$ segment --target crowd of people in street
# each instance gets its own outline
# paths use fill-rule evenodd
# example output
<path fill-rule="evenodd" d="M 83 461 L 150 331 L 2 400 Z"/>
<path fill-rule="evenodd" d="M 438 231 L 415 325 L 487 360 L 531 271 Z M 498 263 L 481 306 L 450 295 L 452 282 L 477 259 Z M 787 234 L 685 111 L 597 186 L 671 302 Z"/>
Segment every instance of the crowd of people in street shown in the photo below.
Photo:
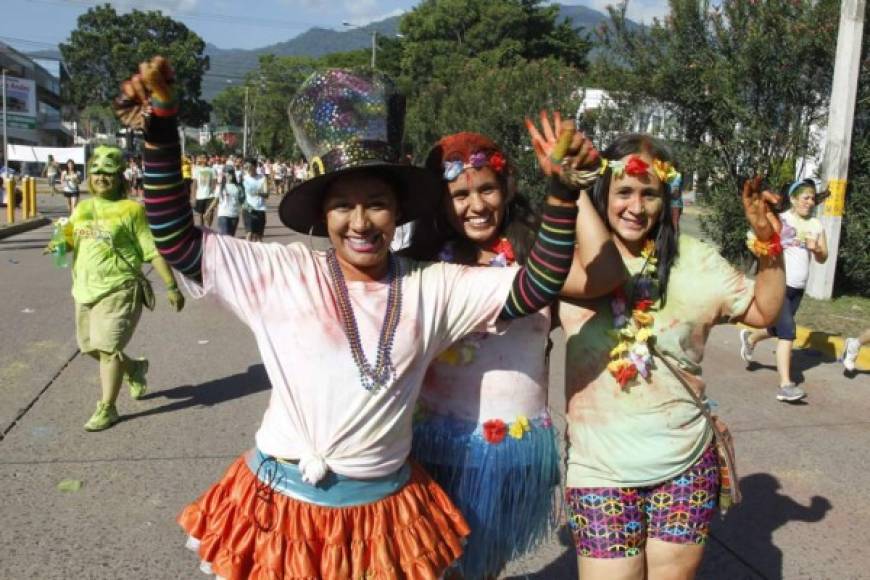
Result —
<path fill-rule="evenodd" d="M 679 231 L 681 177 L 668 145 L 646 134 L 621 134 L 600 151 L 557 112 L 524 121 L 548 194 L 538 210 L 518 187 L 518 167 L 502 145 L 479 133 L 461 132 L 440 137 L 419 167 L 400 158 L 403 118 L 395 85 L 382 74 L 333 70 L 316 72 L 300 86 L 289 107 L 292 131 L 307 162 L 181 154 L 170 63 L 156 56 L 125 82 L 114 107 L 123 124 L 144 131 L 142 158 L 126 161 L 118 148 L 98 147 L 89 161 L 87 182 L 93 197 L 76 205 L 82 176 L 74 166 L 56 170 L 72 214 L 48 252 L 62 244 L 75 254 L 72 268 L 77 337 L 81 350 L 100 362 L 101 399 L 84 429 L 100 432 L 118 422 L 117 397 L 125 381 L 134 400 L 146 392 L 149 361 L 124 352 L 143 309 L 154 307 L 154 292 L 140 267 L 152 263 L 176 312 L 185 306 L 175 275 L 193 298 L 211 296 L 239 317 L 254 335 L 273 389 L 253 446 L 177 518 L 204 572 L 227 578 L 496 578 L 510 561 L 530 552 L 557 527 L 564 507 L 583 580 L 693 578 L 700 565 L 712 519 L 741 500 L 732 436 L 708 403 L 701 373 L 705 345 L 713 326 L 726 320 L 765 330 L 741 332 L 741 356 L 749 362 L 759 340 L 778 338 L 779 400 L 793 402 L 806 396 L 788 375 L 795 320 L 810 260 L 826 260 L 825 237 L 812 212 L 818 190 L 813 182 L 796 182 L 788 191 L 792 209 L 778 212 L 780 197 L 762 187 L 761 178 L 747 179 L 740 193 L 746 218 L 747 246 L 758 262 L 754 279 L 731 266 L 714 247 Z M 548 394 L 550 332 L 557 324 L 566 334 L 567 468 L 564 472 Z M 268 199 L 276 195 L 280 223 L 299 233 L 329 239 L 331 249 L 315 252 L 307 243 L 263 244 Z M 853 366 L 867 333 L 847 343 L 844 364 Z M 246 239 L 235 237 L 242 220 Z"/>

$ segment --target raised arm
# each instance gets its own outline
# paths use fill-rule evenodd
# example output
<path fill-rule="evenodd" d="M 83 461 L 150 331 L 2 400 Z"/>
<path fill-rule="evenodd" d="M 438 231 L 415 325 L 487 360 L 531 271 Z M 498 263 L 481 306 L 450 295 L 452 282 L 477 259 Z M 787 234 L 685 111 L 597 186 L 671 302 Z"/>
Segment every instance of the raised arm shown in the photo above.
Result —
<path fill-rule="evenodd" d="M 579 212 L 576 222 L 576 244 L 569 274 L 560 294 L 562 297 L 579 299 L 596 297 L 608 294 L 626 281 L 627 273 L 624 264 L 608 229 L 593 205 L 589 191 L 581 188 L 577 204 Z M 540 121 L 543 131 L 538 131 L 532 121 L 527 119 L 526 124 L 540 164 L 544 163 L 557 145 L 556 135 L 560 130 L 562 121 L 558 112 L 553 115 L 555 128 L 551 126 L 548 116 L 542 112 Z M 600 160 L 598 153 L 588 138 L 578 154 L 581 166 L 596 167 Z"/>
<path fill-rule="evenodd" d="M 144 200 L 147 218 L 158 250 L 169 265 L 195 281 L 201 282 L 202 231 L 195 227 L 189 199 L 184 190 L 181 169 L 181 155 L 177 124 L 177 107 L 172 86 L 174 74 L 167 60 L 158 56 L 140 65 L 140 72 L 122 84 L 122 94 L 114 104 L 116 112 L 126 126 L 143 129 L 145 136 L 144 163 Z"/>
<path fill-rule="evenodd" d="M 569 274 L 574 256 L 578 207 L 577 202 L 581 189 L 594 183 L 597 171 L 582 171 L 581 168 L 593 165 L 597 168 L 598 155 L 591 143 L 581 133 L 576 133 L 572 122 L 562 122 L 556 113 L 555 133 L 547 118 L 546 113 L 542 112 L 542 127 L 546 139 L 555 144 L 550 151 L 545 151 L 541 145 L 540 134 L 531 122 L 526 120 L 542 171 L 547 175 L 550 183 L 550 193 L 546 200 L 538 233 L 526 264 L 516 275 L 511 292 L 499 318 L 504 320 L 513 319 L 533 313 L 550 304 L 558 297 Z"/>
<path fill-rule="evenodd" d="M 582 190 L 578 202 L 579 211 L 576 226 L 576 234 L 577 240 L 571 270 L 560 295 L 565 298 L 582 299 L 596 298 L 608 294 L 624 283 L 628 276 L 625 266 L 608 230 L 594 206 L 588 191 Z"/>
<path fill-rule="evenodd" d="M 782 307 L 785 290 L 785 275 L 781 248 L 778 232 L 781 228 L 779 221 L 771 207 L 777 200 L 773 193 L 760 190 L 760 178 L 746 180 L 743 187 L 742 198 L 745 212 L 754 236 L 759 242 L 760 251 L 755 252 L 758 258 L 758 270 L 755 281 L 753 300 L 745 313 L 739 320 L 748 325 L 761 328 L 769 326 L 775 322 Z"/>

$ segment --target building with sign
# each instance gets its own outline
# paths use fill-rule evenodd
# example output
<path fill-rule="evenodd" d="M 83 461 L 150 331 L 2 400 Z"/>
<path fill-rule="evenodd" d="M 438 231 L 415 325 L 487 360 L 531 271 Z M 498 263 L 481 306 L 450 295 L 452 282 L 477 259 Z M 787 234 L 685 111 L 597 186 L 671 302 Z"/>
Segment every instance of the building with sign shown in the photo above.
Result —
<path fill-rule="evenodd" d="M 61 115 L 62 103 L 60 92 L 61 75 L 66 74 L 62 66 L 57 67 L 57 75 L 51 73 L 33 58 L 18 51 L 0 41 L 0 69 L 6 72 L 6 94 L 7 136 L 9 144 L 39 146 L 60 147 L 72 144 L 72 135 L 68 128 L 64 126 Z"/>

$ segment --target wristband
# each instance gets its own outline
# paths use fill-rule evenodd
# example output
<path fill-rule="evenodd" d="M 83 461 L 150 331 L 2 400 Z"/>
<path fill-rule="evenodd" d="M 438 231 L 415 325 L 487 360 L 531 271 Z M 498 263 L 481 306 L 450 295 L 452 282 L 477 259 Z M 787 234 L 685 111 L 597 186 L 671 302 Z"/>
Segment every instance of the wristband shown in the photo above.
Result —
<path fill-rule="evenodd" d="M 765 242 L 758 240 L 754 232 L 750 230 L 747 234 L 746 244 L 749 251 L 757 257 L 775 257 L 782 254 L 783 250 L 779 234 L 775 232 L 769 240 Z"/>
<path fill-rule="evenodd" d="M 167 291 L 171 292 L 174 291 L 178 291 L 178 288 L 177 283 L 174 282 L 167 286 Z"/>

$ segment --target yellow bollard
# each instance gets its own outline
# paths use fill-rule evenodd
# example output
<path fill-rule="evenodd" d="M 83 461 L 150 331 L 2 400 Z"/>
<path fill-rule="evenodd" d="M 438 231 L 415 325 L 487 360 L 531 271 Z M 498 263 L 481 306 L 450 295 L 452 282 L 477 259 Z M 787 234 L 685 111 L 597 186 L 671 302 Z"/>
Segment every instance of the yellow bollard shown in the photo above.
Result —
<path fill-rule="evenodd" d="M 25 220 L 29 219 L 30 215 L 30 202 L 29 191 L 30 177 L 25 176 L 22 180 L 22 219 Z"/>
<path fill-rule="evenodd" d="M 36 178 L 31 178 L 31 188 L 30 192 L 31 196 L 30 204 L 31 214 L 30 218 L 34 218 L 38 215 L 37 200 L 37 182 Z"/>
<path fill-rule="evenodd" d="M 14 179 L 8 177 L 4 179 L 6 207 L 7 223 L 10 224 L 14 223 L 15 219 L 15 186 Z"/>

